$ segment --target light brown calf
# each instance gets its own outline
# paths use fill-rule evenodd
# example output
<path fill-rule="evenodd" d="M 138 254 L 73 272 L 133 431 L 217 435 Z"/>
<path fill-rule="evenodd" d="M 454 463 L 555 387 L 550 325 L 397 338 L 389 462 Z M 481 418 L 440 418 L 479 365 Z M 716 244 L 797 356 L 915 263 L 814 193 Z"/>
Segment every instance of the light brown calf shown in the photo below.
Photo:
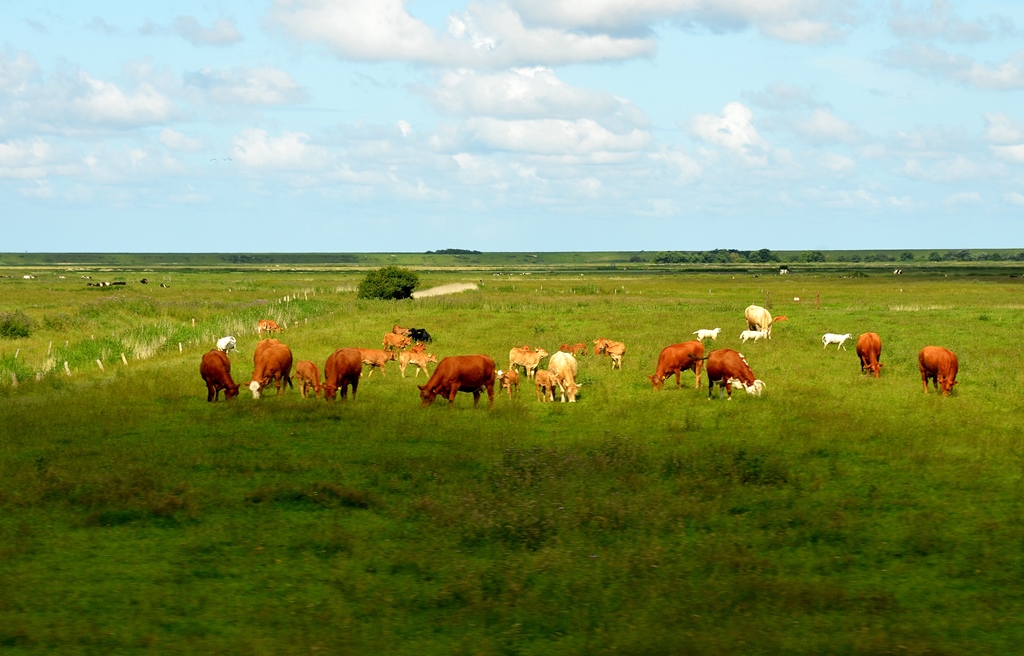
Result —
<path fill-rule="evenodd" d="M 411 344 L 411 341 L 408 337 L 394 333 L 385 333 L 382 345 L 385 349 L 403 349 Z"/>
<path fill-rule="evenodd" d="M 380 369 L 381 373 L 386 376 L 384 366 L 387 361 L 397 360 L 395 351 L 389 351 L 377 349 L 359 349 L 363 364 L 370 366 L 370 370 L 367 375 L 367 379 L 371 376 L 375 369 Z"/>
<path fill-rule="evenodd" d="M 431 362 L 436 363 L 438 362 L 435 355 L 426 353 L 422 351 L 419 351 L 415 350 L 405 351 L 401 352 L 399 356 L 399 364 L 402 377 L 405 377 L 405 370 L 410 363 L 416 366 L 414 377 L 417 377 L 421 369 L 430 377 L 430 373 L 427 365 Z"/>
<path fill-rule="evenodd" d="M 308 398 L 308 391 L 312 389 L 315 399 L 320 396 L 322 389 L 320 378 L 320 372 L 317 366 L 313 362 L 306 360 L 298 362 L 295 366 L 296 379 L 300 382 L 300 391 L 303 398 Z"/>
<path fill-rule="evenodd" d="M 509 399 L 512 399 L 512 388 L 515 387 L 515 395 L 518 400 L 519 396 L 519 387 L 520 377 L 518 371 L 514 370 L 507 371 L 499 371 L 497 377 L 497 383 L 506 390 Z"/>
<path fill-rule="evenodd" d="M 535 389 L 538 401 L 544 402 L 549 400 L 554 402 L 554 390 L 557 385 L 556 377 L 550 371 L 544 370 L 537 370 L 535 377 Z"/>

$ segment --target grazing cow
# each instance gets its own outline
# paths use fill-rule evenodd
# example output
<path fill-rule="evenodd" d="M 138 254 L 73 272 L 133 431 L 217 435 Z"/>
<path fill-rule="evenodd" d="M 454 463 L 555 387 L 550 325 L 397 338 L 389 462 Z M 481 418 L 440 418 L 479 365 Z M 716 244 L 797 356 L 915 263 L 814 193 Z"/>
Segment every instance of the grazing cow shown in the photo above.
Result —
<path fill-rule="evenodd" d="M 273 379 L 276 385 L 278 397 L 283 394 L 282 381 L 293 387 L 290 376 L 292 365 L 292 353 L 289 347 L 275 339 L 265 339 L 257 343 L 254 355 L 254 372 L 249 387 L 254 399 L 260 398 L 262 390 Z"/>
<path fill-rule="evenodd" d="M 712 339 L 713 341 L 717 341 L 716 340 L 721 328 L 717 328 L 713 329 L 700 329 L 691 334 L 696 335 L 698 340 L 702 340 L 708 338 Z"/>
<path fill-rule="evenodd" d="M 772 322 L 773 324 L 775 323 L 788 321 L 788 317 L 785 315 L 779 315 L 774 318 Z"/>
<path fill-rule="evenodd" d="M 343 348 L 337 350 L 329 356 L 325 364 L 325 377 L 323 387 L 324 399 L 333 401 L 336 397 L 336 393 L 340 388 L 342 400 L 346 400 L 349 384 L 352 388 L 352 398 L 355 399 L 357 389 L 362 370 L 362 358 L 359 349 L 353 348 Z"/>
<path fill-rule="evenodd" d="M 419 328 L 410 328 L 408 335 L 412 340 L 420 342 L 428 343 L 432 342 L 432 337 L 425 329 Z"/>
<path fill-rule="evenodd" d="M 514 370 L 506 371 L 498 370 L 496 373 L 496 381 L 499 386 L 499 390 L 503 387 L 506 391 L 510 400 L 512 397 L 512 388 L 515 387 L 515 395 L 518 400 L 519 396 L 519 385 L 520 379 L 518 371 Z"/>
<path fill-rule="evenodd" d="M 538 401 L 544 402 L 549 400 L 554 402 L 554 388 L 558 385 L 554 375 L 549 370 L 540 370 L 536 372 L 535 381 L 535 390 Z"/>
<path fill-rule="evenodd" d="M 539 365 L 541 359 L 549 355 L 547 351 L 542 348 L 538 348 L 532 352 L 527 345 L 523 347 L 513 347 L 509 353 L 509 370 L 514 370 L 515 366 L 522 366 L 528 379 L 533 377 Z"/>
<path fill-rule="evenodd" d="M 560 346 L 560 351 L 572 354 L 575 357 L 581 357 L 587 354 L 587 347 L 582 341 L 573 345 L 571 345 L 564 343 Z"/>
<path fill-rule="evenodd" d="M 956 378 L 958 371 L 958 358 L 953 352 L 943 347 L 927 346 L 920 351 L 918 358 L 924 392 L 928 393 L 928 379 L 932 379 L 936 390 L 941 390 L 942 396 L 948 396 L 957 382 Z"/>
<path fill-rule="evenodd" d="M 408 336 L 410 329 L 408 328 L 404 328 L 397 324 L 395 324 L 392 329 L 392 333 L 404 336 Z"/>
<path fill-rule="evenodd" d="M 559 351 L 552 355 L 549 361 L 548 371 L 553 375 L 560 391 L 561 402 L 566 402 L 567 395 L 569 403 L 575 403 L 577 391 L 581 385 L 575 381 L 578 367 L 575 357 L 569 353 Z"/>
<path fill-rule="evenodd" d="M 762 307 L 755 305 L 750 305 L 745 310 L 745 316 L 749 330 L 757 330 L 766 332 L 769 340 L 771 337 L 772 316 L 769 311 Z"/>
<path fill-rule="evenodd" d="M 595 347 L 595 354 L 608 354 L 611 358 L 612 364 L 612 368 L 622 368 L 622 358 L 626 350 L 624 343 L 611 340 L 604 338 L 600 338 L 594 341 Z"/>
<path fill-rule="evenodd" d="M 296 378 L 300 383 L 300 390 L 303 398 L 308 398 L 308 391 L 312 390 L 315 398 L 320 396 L 322 389 L 320 378 L 320 372 L 317 366 L 313 362 L 306 360 L 302 360 L 297 363 L 295 367 Z"/>
<path fill-rule="evenodd" d="M 731 349 L 720 349 L 711 352 L 707 359 L 706 372 L 709 384 L 709 400 L 711 400 L 714 385 L 717 381 L 720 386 L 720 397 L 722 388 L 725 389 L 729 400 L 731 400 L 731 390 L 733 386 L 742 386 L 749 395 L 760 396 L 765 386 L 764 382 L 755 378 L 743 355 Z"/>
<path fill-rule="evenodd" d="M 200 374 L 207 386 L 208 392 L 208 403 L 218 400 L 220 389 L 225 390 L 225 399 L 231 399 L 238 395 L 239 386 L 232 379 L 230 373 L 230 361 L 223 351 L 215 349 L 204 354 L 200 367 Z"/>
<path fill-rule="evenodd" d="M 217 349 L 225 353 L 236 350 L 236 338 L 233 336 L 226 336 L 217 340 L 216 345 Z"/>
<path fill-rule="evenodd" d="M 371 376 L 375 369 L 379 369 L 384 376 L 386 376 L 384 366 L 387 361 L 398 360 L 397 355 L 395 351 L 391 351 L 376 349 L 359 349 L 362 359 L 362 363 L 370 366 L 370 370 L 367 375 L 367 379 Z"/>
<path fill-rule="evenodd" d="M 856 352 L 859 356 L 862 372 L 866 372 L 870 371 L 876 379 L 880 377 L 880 369 L 883 365 L 879 361 L 880 355 L 882 348 L 880 336 L 872 331 L 859 335 L 856 345 Z"/>
<path fill-rule="evenodd" d="M 438 361 L 435 355 L 426 353 L 421 350 L 416 350 L 415 347 L 409 351 L 403 351 L 399 356 L 399 364 L 402 376 L 405 377 L 405 370 L 410 363 L 416 366 L 414 377 L 418 377 L 421 368 L 429 377 L 430 373 L 428 367 L 429 362 L 437 363 Z"/>
<path fill-rule="evenodd" d="M 655 375 L 649 377 L 655 390 L 662 389 L 664 380 L 674 374 L 677 382 L 677 388 L 681 388 L 681 371 L 691 370 L 696 374 L 695 389 L 700 387 L 701 369 L 703 364 L 704 350 L 703 343 L 698 339 L 665 347 L 660 354 Z"/>
<path fill-rule="evenodd" d="M 396 349 L 403 349 L 411 344 L 411 341 L 408 337 L 394 333 L 385 333 L 382 344 L 383 348 L 392 350 Z"/>
<path fill-rule="evenodd" d="M 260 338 L 263 332 L 274 333 L 282 331 L 282 328 L 274 321 L 265 319 L 259 321 L 257 325 L 258 335 Z"/>
<path fill-rule="evenodd" d="M 844 351 L 845 349 L 844 342 L 853 336 L 849 333 L 843 334 L 825 333 L 822 338 L 823 348 L 827 348 L 827 344 L 836 343 L 837 345 L 837 351 L 841 346 Z"/>
<path fill-rule="evenodd" d="M 474 398 L 474 409 L 478 404 L 481 391 L 486 388 L 489 399 L 489 408 L 493 408 L 494 387 L 496 366 L 494 360 L 485 355 L 445 356 L 440 362 L 426 385 L 419 386 L 422 407 L 430 406 L 438 394 L 448 398 L 450 407 L 454 404 L 455 397 L 459 391 L 472 393 Z"/>
<path fill-rule="evenodd" d="M 752 340 L 756 341 L 762 338 L 767 338 L 768 334 L 767 331 L 755 330 L 745 330 L 741 332 L 740 337 L 741 343 L 745 343 L 747 341 L 752 339 Z"/>

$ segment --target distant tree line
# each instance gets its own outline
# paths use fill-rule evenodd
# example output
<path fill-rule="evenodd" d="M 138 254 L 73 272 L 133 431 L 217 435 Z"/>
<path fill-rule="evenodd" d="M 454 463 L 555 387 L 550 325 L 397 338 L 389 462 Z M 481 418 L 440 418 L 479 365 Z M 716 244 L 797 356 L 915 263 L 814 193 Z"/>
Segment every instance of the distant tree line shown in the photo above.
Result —
<path fill-rule="evenodd" d="M 859 263 L 886 262 L 912 262 L 916 259 L 913 252 L 907 251 L 896 254 L 884 252 L 844 253 L 829 255 L 820 250 L 807 251 L 796 255 L 781 256 L 768 249 L 745 251 L 733 249 L 717 249 L 709 251 L 663 251 L 653 254 L 650 261 L 659 264 L 719 264 L 787 262 L 822 263 L 830 261 Z M 964 249 L 946 251 L 945 253 L 933 252 L 927 257 L 927 261 L 1024 261 L 1024 251 L 1012 255 L 997 253 L 974 253 Z M 629 262 L 648 262 L 641 254 L 635 254 L 629 258 Z"/>
<path fill-rule="evenodd" d="M 762 249 L 755 251 L 744 251 L 733 249 L 716 249 L 709 251 L 664 251 L 654 254 L 652 262 L 662 264 L 688 263 L 696 264 L 764 263 L 780 262 L 779 256 L 768 249 Z M 646 261 L 638 255 L 629 258 L 631 262 Z"/>
<path fill-rule="evenodd" d="M 460 255 L 481 254 L 482 251 L 466 249 L 448 248 L 450 249 L 442 249 L 434 251 L 427 250 L 425 254 L 443 254 Z"/>

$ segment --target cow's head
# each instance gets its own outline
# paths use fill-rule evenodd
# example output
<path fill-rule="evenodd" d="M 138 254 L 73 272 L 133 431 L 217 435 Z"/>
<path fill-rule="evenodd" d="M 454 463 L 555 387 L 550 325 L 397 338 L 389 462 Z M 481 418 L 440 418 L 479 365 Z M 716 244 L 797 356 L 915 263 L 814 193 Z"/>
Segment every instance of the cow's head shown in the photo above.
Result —
<path fill-rule="evenodd" d="M 661 390 L 663 387 L 664 377 L 659 376 L 655 375 L 648 376 L 651 381 L 654 390 Z"/>
<path fill-rule="evenodd" d="M 578 383 L 570 383 L 564 387 L 565 394 L 568 396 L 568 400 L 571 404 L 576 402 L 576 395 L 578 391 L 582 384 Z"/>
<path fill-rule="evenodd" d="M 542 358 L 546 357 L 550 354 L 547 351 L 542 348 L 538 347 L 535 352 Z"/>
<path fill-rule="evenodd" d="M 425 384 L 417 386 L 420 391 L 421 403 L 421 407 L 426 407 L 431 405 L 436 397 L 438 391 L 428 388 Z"/>
<path fill-rule="evenodd" d="M 261 390 L 263 386 L 260 381 L 252 380 L 248 386 L 253 395 L 253 399 L 259 399 L 261 395 Z"/>
<path fill-rule="evenodd" d="M 333 401 L 336 398 L 337 386 L 333 384 L 329 383 L 325 383 L 322 388 L 323 392 L 324 399 Z"/>
<path fill-rule="evenodd" d="M 237 397 L 239 392 L 239 385 L 231 385 L 225 388 L 225 398 L 229 399 Z"/>
<path fill-rule="evenodd" d="M 759 379 L 755 379 L 752 384 L 748 385 L 744 385 L 745 390 L 750 396 L 760 397 L 764 388 L 765 388 L 765 383 Z"/>
<path fill-rule="evenodd" d="M 438 361 L 435 354 L 428 354 L 426 360 L 426 362 L 430 362 L 437 363 Z"/>

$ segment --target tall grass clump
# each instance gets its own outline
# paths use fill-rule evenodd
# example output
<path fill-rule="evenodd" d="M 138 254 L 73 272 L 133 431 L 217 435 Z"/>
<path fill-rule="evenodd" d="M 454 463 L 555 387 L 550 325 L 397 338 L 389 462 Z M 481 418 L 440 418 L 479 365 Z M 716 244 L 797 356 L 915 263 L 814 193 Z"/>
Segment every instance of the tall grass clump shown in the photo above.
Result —
<path fill-rule="evenodd" d="M 0 313 L 0 337 L 10 339 L 28 338 L 35 326 L 35 322 L 30 317 L 20 310 L 13 312 L 6 312 Z"/>

